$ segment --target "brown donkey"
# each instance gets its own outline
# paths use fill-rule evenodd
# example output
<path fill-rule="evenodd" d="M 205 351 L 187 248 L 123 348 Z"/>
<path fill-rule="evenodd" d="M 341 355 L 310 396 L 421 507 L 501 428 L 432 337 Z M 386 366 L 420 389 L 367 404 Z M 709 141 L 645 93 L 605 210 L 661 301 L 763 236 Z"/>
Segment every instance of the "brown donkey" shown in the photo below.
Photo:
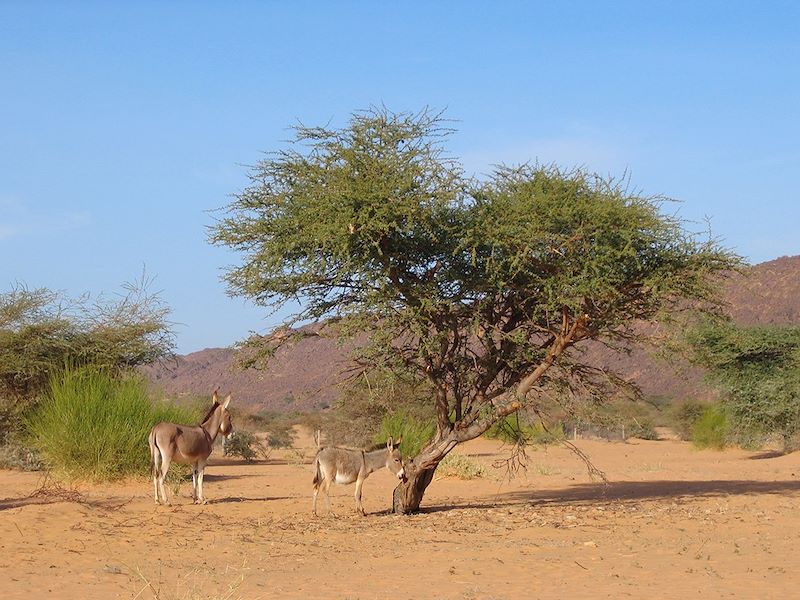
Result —
<path fill-rule="evenodd" d="M 402 458 L 399 451 L 400 439 L 395 443 L 390 436 L 385 448 L 372 451 L 368 451 L 335 447 L 330 447 L 319 449 L 314 462 L 315 468 L 313 502 L 313 514 L 317 514 L 316 506 L 318 492 L 322 489 L 326 495 L 328 512 L 332 514 L 329 488 L 332 483 L 343 484 L 356 483 L 355 492 L 355 498 L 357 510 L 361 515 L 365 514 L 361 500 L 361 490 L 364 481 L 369 474 L 384 467 L 400 479 L 404 477 Z M 315 438 L 319 448 L 319 439 L 318 434 Z"/>
<path fill-rule="evenodd" d="M 155 503 L 170 505 L 164 484 L 164 480 L 172 462 L 191 465 L 192 469 L 193 490 L 192 495 L 195 503 L 204 504 L 203 487 L 204 468 L 212 451 L 213 444 L 218 434 L 222 433 L 225 437 L 229 437 L 233 431 L 230 414 L 227 409 L 231 399 L 230 393 L 220 404 L 216 390 L 213 394 L 213 405 L 200 425 L 192 426 L 163 422 L 154 426 L 149 436 Z"/>

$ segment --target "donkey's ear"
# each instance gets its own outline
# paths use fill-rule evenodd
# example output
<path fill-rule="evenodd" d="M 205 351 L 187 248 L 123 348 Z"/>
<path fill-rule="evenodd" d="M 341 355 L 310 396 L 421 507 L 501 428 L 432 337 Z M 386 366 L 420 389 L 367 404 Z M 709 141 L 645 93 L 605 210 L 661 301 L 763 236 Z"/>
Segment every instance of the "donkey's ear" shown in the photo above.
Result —
<path fill-rule="evenodd" d="M 394 448 L 399 448 L 402 443 L 402 436 L 396 440 L 393 444 Z"/>
<path fill-rule="evenodd" d="M 231 394 L 228 394 L 225 398 L 222 404 L 223 408 L 227 409 L 229 404 L 231 400 Z"/>
<path fill-rule="evenodd" d="M 219 403 L 218 396 L 218 389 L 215 389 L 212 394 L 212 401 L 215 403 Z"/>
<path fill-rule="evenodd" d="M 393 448 L 393 439 L 390 435 L 387 440 L 387 449 L 392 450 Z"/>

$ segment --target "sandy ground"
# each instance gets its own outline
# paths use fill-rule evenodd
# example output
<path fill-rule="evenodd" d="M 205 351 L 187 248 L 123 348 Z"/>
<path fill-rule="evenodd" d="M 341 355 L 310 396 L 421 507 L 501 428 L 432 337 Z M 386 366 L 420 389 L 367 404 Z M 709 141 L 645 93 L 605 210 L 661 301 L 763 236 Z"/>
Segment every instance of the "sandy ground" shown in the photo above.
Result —
<path fill-rule="evenodd" d="M 304 438 L 300 449 L 276 453 L 259 465 L 218 459 L 207 468 L 205 492 L 211 502 L 201 507 L 189 503 L 190 485 L 182 484 L 174 507 L 154 507 L 150 482 L 142 480 L 110 485 L 67 488 L 42 482 L 40 474 L 0 471 L 0 598 L 266 599 L 271 598 L 396 599 L 628 598 L 800 598 L 800 509 L 800 452 L 786 456 L 742 451 L 698 451 L 678 441 L 576 442 L 611 481 L 608 486 L 592 481 L 582 461 L 561 446 L 534 451 L 526 474 L 509 481 L 495 468 L 489 478 L 470 481 L 439 477 L 428 490 L 421 514 L 403 518 L 388 514 L 394 481 L 387 471 L 372 474 L 364 486 L 365 518 L 355 515 L 351 486 L 335 486 L 333 501 L 338 517 L 311 517 L 311 440 Z M 477 440 L 459 450 L 489 467 L 507 454 L 496 442 Z"/>

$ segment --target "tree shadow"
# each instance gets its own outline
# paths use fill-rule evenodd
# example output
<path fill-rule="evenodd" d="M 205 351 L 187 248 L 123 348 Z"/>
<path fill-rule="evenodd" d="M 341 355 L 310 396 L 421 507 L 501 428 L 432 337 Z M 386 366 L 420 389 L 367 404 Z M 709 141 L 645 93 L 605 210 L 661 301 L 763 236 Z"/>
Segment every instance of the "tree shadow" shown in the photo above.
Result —
<path fill-rule="evenodd" d="M 245 467 L 263 465 L 275 464 L 275 462 L 268 459 L 254 459 L 249 462 L 242 458 L 230 457 L 213 457 L 208 462 L 208 466 L 214 467 L 216 466 L 237 467 Z"/>
<path fill-rule="evenodd" d="M 294 466 L 308 466 L 312 465 L 314 461 L 314 457 L 305 457 L 301 459 L 290 459 L 292 458 L 278 459 L 279 458 L 269 460 L 269 465 Z"/>
<path fill-rule="evenodd" d="M 64 500 L 54 498 L 50 499 L 28 496 L 24 497 L 18 498 L 6 498 L 0 499 L 0 511 L 32 505 L 38 505 L 53 504 L 59 502 L 63 502 Z"/>
<path fill-rule="evenodd" d="M 223 504 L 247 502 L 259 502 L 270 501 L 287 500 L 298 499 L 293 496 L 275 496 L 255 497 L 233 496 L 231 497 L 221 498 L 207 501 L 207 504 Z"/>
<path fill-rule="evenodd" d="M 735 480 L 679 481 L 663 480 L 665 481 L 641 481 L 580 484 L 557 490 L 524 490 L 502 493 L 495 496 L 466 504 L 435 505 L 422 508 L 420 512 L 437 512 L 470 508 L 488 508 L 505 505 L 528 504 L 536 506 L 551 505 L 566 506 L 599 503 L 612 501 L 623 502 L 650 500 L 663 500 L 683 498 L 703 498 L 748 495 L 800 493 L 800 480 L 769 481 Z"/>
<path fill-rule="evenodd" d="M 776 450 L 770 450 L 768 451 L 764 451 L 754 455 L 748 457 L 749 460 L 760 460 L 776 458 L 788 455 L 786 454 L 788 453 Z"/>
<path fill-rule="evenodd" d="M 261 476 L 257 474 L 214 474 L 206 472 L 205 471 L 203 479 L 205 484 L 205 482 L 217 482 L 231 480 L 252 478 Z M 190 475 L 186 480 L 191 481 Z"/>
<path fill-rule="evenodd" d="M 55 493 L 46 491 L 42 494 L 41 490 L 26 496 L 11 498 L 4 498 L 0 499 L 0 511 L 16 508 L 38 505 L 49 505 L 61 503 L 71 503 L 80 504 L 91 508 L 112 509 L 117 509 L 129 503 L 133 498 L 122 500 L 115 498 L 94 499 L 90 500 L 78 492 L 66 493 Z"/>

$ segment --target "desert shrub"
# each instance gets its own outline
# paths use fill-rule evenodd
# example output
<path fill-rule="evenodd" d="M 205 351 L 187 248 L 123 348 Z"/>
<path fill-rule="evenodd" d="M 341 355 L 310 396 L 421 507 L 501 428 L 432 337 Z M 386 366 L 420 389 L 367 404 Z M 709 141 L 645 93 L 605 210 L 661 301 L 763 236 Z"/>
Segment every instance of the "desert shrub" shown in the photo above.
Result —
<path fill-rule="evenodd" d="M 725 409 L 719 405 L 711 405 L 706 407 L 701 415 L 695 423 L 692 432 L 692 441 L 697 448 L 705 448 L 722 449 L 726 446 L 728 434 L 728 422 Z"/>
<path fill-rule="evenodd" d="M 267 445 L 268 449 L 283 448 L 288 448 L 294 445 L 297 435 L 294 429 L 294 424 L 303 423 L 311 428 L 306 419 L 307 415 L 301 414 L 286 414 L 267 411 L 259 411 L 259 412 L 242 416 L 243 426 L 248 429 L 267 433 Z M 314 421 L 313 417 L 308 417 L 309 424 Z"/>
<path fill-rule="evenodd" d="M 297 435 L 291 424 L 278 424 L 272 426 L 268 431 L 267 445 L 272 449 L 281 448 L 291 448 L 295 443 Z"/>
<path fill-rule="evenodd" d="M 150 457 L 146 438 L 154 424 L 163 421 L 194 423 L 199 417 L 184 407 L 166 403 L 152 403 L 148 396 L 146 383 L 140 376 L 130 373 L 118 375 L 108 369 L 92 366 L 66 367 L 51 377 L 46 396 L 27 422 L 31 445 L 39 454 L 45 466 L 70 478 L 101 480 L 110 480 L 147 471 Z"/>
<path fill-rule="evenodd" d="M 432 419 L 425 420 L 414 416 L 405 410 L 398 410 L 386 414 L 381 421 L 379 430 L 373 437 L 373 443 L 384 443 L 390 436 L 395 440 L 402 439 L 400 450 L 403 456 L 416 456 L 423 446 L 432 439 L 436 431 L 436 422 Z"/>
<path fill-rule="evenodd" d="M 251 462 L 259 457 L 266 459 L 269 455 L 269 449 L 251 432 L 244 430 L 236 430 L 223 444 L 225 456 L 231 456 L 243 458 L 247 462 Z"/>
<path fill-rule="evenodd" d="M 67 363 L 75 365 L 100 365 L 119 372 L 160 359 L 172 351 L 174 340 L 167 318 L 169 310 L 155 294 L 147 294 L 148 281 L 143 277 L 139 282 L 124 285 L 124 294 L 111 300 L 103 297 L 71 299 L 60 293 L 43 288 L 31 290 L 20 286 L 0 295 L 0 445 L 16 438 L 22 433 L 25 416 L 43 396 L 53 375 Z"/>
<path fill-rule="evenodd" d="M 467 480 L 479 478 L 484 478 L 488 476 L 488 472 L 485 466 L 478 463 L 466 456 L 452 453 L 446 456 L 439 464 L 437 471 L 437 475 L 445 477 L 454 477 Z"/>
<path fill-rule="evenodd" d="M 632 417 L 631 422 L 627 425 L 626 432 L 626 437 L 634 437 L 646 440 L 654 440 L 658 439 L 658 435 L 655 429 L 653 422 L 649 419 L 645 417 L 636 418 Z"/>
<path fill-rule="evenodd" d="M 673 417 L 673 427 L 682 440 L 691 440 L 694 427 L 697 422 L 701 417 L 709 404 L 692 399 L 688 399 L 678 404 L 672 409 Z"/>

